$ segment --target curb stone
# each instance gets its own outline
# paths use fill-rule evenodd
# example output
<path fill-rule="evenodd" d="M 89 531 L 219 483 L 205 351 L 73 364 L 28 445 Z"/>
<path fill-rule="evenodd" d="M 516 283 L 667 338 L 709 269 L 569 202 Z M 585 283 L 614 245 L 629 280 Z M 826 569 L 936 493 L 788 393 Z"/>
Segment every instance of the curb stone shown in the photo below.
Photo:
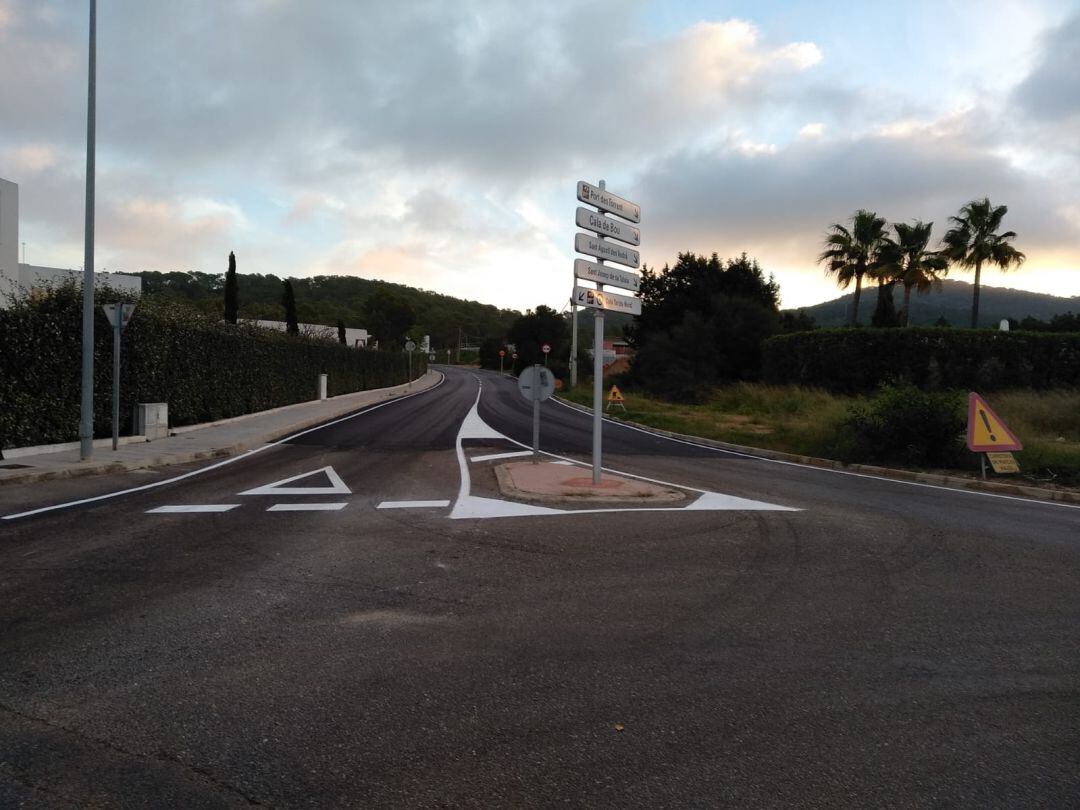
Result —
<path fill-rule="evenodd" d="M 632 421 L 605 415 L 604 419 L 613 423 L 628 425 L 647 433 L 753 457 L 893 479 L 934 485 L 955 489 L 980 491 L 1025 498 L 1080 505 L 1080 492 L 1074 492 L 992 481 L 983 481 L 959 476 L 889 468 L 862 464 L 845 464 L 835 460 L 799 455 L 740 445 L 655 428 Z M 592 416 L 593 409 L 555 396 L 561 404 Z"/>

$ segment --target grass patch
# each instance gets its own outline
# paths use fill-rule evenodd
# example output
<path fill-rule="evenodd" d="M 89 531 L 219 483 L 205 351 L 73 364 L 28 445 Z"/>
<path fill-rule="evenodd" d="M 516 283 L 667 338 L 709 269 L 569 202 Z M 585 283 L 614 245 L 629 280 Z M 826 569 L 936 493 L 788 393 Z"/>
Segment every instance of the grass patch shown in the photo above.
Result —
<path fill-rule="evenodd" d="M 738 383 L 716 388 L 704 403 L 695 405 L 671 402 L 624 388 L 626 411 L 609 411 L 610 415 L 656 428 L 736 444 L 822 458 L 845 458 L 850 448 L 844 425 L 854 408 L 865 408 L 873 397 L 846 396 L 815 389 L 791 386 Z M 1023 473 L 1003 478 L 1080 487 L 1080 390 L 1031 391 L 1025 389 L 988 394 L 990 405 L 1022 440 L 1026 449 L 1016 454 Z M 561 394 L 565 399 L 588 406 L 592 404 L 592 389 L 584 385 Z M 976 457 L 963 451 L 970 463 L 956 470 L 970 473 Z"/>

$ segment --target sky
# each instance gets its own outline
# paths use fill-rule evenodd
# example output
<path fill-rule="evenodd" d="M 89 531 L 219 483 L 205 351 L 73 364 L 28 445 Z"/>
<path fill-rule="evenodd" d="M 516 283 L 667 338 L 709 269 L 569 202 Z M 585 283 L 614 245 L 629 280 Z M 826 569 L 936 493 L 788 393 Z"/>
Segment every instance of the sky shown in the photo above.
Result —
<path fill-rule="evenodd" d="M 816 262 L 827 227 L 866 207 L 891 221 L 933 220 L 937 240 L 962 204 L 985 196 L 1010 208 L 1004 223 L 1028 262 L 1007 274 L 984 270 L 983 283 L 1076 297 L 1080 288 L 1080 0 L 841 1 L 563 0 L 500 3 L 496 0 L 98 0 L 96 269 L 225 272 L 229 250 L 236 252 L 240 272 L 299 277 L 332 274 L 378 278 L 515 309 L 565 306 L 571 291 L 576 180 L 598 181 L 641 206 L 642 261 L 660 267 L 684 251 L 733 257 L 745 251 L 776 277 L 785 307 L 807 306 L 841 294 Z M 88 3 L 77 0 L 0 0 L 0 176 L 20 184 L 21 238 L 29 263 L 79 268 L 83 255 Z"/>

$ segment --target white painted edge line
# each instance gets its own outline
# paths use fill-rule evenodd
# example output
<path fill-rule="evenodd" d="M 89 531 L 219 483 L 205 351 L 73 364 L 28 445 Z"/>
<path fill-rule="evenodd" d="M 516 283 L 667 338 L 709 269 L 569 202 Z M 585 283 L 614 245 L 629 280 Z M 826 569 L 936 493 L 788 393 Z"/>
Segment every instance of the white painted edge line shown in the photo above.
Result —
<path fill-rule="evenodd" d="M 451 504 L 449 500 L 417 500 L 413 501 L 383 501 L 377 505 L 376 509 L 396 509 L 419 508 L 440 508 L 447 507 Z"/>
<path fill-rule="evenodd" d="M 499 453 L 472 457 L 470 461 L 474 463 L 488 461 L 527 456 L 532 454 L 532 450 L 526 451 L 518 451 Z"/>
<path fill-rule="evenodd" d="M 269 507 L 266 511 L 271 512 L 305 511 L 337 511 L 345 508 L 349 504 L 346 502 L 334 502 L 332 503 L 285 503 L 275 504 Z"/>
<path fill-rule="evenodd" d="M 146 511 L 146 514 L 171 514 L 194 513 L 220 513 L 229 511 L 238 507 L 241 504 L 191 504 L 189 505 L 168 505 L 155 508 Z"/>
<path fill-rule="evenodd" d="M 874 475 L 773 459 L 715 447 L 653 433 L 635 426 L 609 419 L 605 417 L 604 422 L 653 437 L 657 439 L 683 444 L 710 451 L 758 461 L 816 471 L 881 481 L 896 484 L 938 490 L 952 493 L 995 498 L 1022 502 L 1026 504 L 1057 507 L 1078 510 L 1080 505 L 993 493 L 977 490 L 969 490 Z M 587 416 L 586 412 L 554 398 L 557 404 Z"/>
<path fill-rule="evenodd" d="M 89 498 L 66 502 L 36 509 L 2 516 L 0 520 L 11 520 L 93 502 L 101 501 L 174 483 L 247 458 L 257 453 L 299 437 L 352 419 L 378 409 L 429 393 L 435 390 L 445 382 L 446 376 L 442 374 L 442 379 L 435 385 L 422 391 L 380 403 L 326 423 L 291 434 L 275 441 L 252 449 L 243 453 L 175 477 Z"/>

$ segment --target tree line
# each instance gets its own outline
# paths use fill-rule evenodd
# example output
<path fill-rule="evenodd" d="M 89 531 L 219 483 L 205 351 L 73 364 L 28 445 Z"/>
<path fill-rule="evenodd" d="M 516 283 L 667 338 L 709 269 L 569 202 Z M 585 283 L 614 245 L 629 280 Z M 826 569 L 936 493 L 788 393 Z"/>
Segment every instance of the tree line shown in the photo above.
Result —
<path fill-rule="evenodd" d="M 1008 209 L 1005 205 L 994 206 L 987 197 L 966 203 L 949 221 L 950 225 L 937 249 L 930 249 L 933 222 L 893 223 L 891 235 L 886 220 L 870 210 L 861 209 L 854 212 L 849 225 L 834 223 L 828 228 L 824 250 L 817 259 L 826 266 L 826 273 L 835 276 L 839 286 L 845 290 L 853 281 L 855 286 L 848 317 L 848 326 L 858 324 L 860 298 L 864 277 L 878 283 L 878 303 L 871 323 L 875 326 L 908 326 L 911 292 L 925 293 L 937 286 L 952 266 L 975 270 L 970 327 L 976 328 L 978 321 L 981 273 L 983 266 L 996 266 L 1003 270 L 1022 264 L 1026 257 L 1010 243 L 1017 237 L 1014 231 L 998 233 Z M 892 288 L 901 283 L 904 289 L 903 310 L 896 314 Z"/>

